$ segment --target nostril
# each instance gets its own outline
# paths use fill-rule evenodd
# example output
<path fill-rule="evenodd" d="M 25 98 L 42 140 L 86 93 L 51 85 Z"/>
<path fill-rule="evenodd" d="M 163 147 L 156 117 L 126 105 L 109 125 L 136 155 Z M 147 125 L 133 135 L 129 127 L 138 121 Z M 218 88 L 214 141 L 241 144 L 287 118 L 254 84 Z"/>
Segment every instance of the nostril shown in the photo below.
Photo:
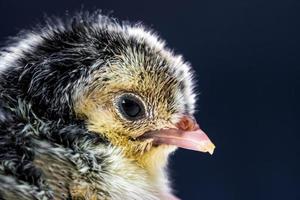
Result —
<path fill-rule="evenodd" d="M 190 131 L 194 130 L 198 128 L 198 126 L 194 119 L 191 117 L 187 116 L 183 116 L 181 120 L 177 123 L 177 128 L 178 128 L 185 131 Z"/>

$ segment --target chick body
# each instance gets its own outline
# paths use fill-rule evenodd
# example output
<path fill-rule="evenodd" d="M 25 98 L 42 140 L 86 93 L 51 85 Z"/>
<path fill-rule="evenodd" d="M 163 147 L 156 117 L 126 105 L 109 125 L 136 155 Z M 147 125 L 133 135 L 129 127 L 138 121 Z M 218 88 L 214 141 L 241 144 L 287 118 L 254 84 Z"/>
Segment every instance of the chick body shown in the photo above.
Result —
<path fill-rule="evenodd" d="M 10 44 L 2 50 L 0 57 L 0 92 L 1 96 L 0 117 L 0 199 L 121 199 L 137 199 L 151 200 L 172 198 L 166 167 L 169 154 L 177 147 L 166 145 L 154 146 L 150 141 L 141 141 L 136 139 L 147 131 L 171 127 L 184 115 L 194 113 L 195 95 L 193 91 L 192 73 L 189 65 L 183 61 L 181 57 L 172 53 L 157 36 L 140 25 L 131 25 L 127 23 L 119 23 L 115 20 L 97 13 L 92 14 L 80 13 L 69 19 L 48 21 L 44 27 L 21 33 Z M 126 120 L 116 108 L 116 99 L 125 92 L 142 100 L 145 111 L 145 118 L 134 121 Z"/>

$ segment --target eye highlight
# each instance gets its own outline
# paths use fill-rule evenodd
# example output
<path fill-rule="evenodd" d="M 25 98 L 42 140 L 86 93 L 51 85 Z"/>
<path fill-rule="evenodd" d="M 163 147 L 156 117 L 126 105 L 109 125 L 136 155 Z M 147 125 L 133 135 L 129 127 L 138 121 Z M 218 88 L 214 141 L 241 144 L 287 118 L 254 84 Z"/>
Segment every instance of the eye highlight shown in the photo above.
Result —
<path fill-rule="evenodd" d="M 133 121 L 136 120 L 143 118 L 145 115 L 145 108 L 143 103 L 141 99 L 135 95 L 130 93 L 126 93 L 121 95 L 117 98 L 116 105 L 119 112 L 122 116 L 124 118 L 127 120 Z"/>

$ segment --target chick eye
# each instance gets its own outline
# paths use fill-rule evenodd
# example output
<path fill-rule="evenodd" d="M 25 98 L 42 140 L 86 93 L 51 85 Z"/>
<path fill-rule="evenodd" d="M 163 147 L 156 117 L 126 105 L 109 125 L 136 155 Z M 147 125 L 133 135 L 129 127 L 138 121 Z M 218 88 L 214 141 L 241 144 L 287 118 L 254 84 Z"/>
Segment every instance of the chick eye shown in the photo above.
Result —
<path fill-rule="evenodd" d="M 117 102 L 117 106 L 120 112 L 123 116 L 125 118 L 129 120 L 136 120 L 142 118 L 145 114 L 145 110 L 143 104 L 139 98 L 132 94 L 123 94 L 123 95 L 119 97 Z"/>

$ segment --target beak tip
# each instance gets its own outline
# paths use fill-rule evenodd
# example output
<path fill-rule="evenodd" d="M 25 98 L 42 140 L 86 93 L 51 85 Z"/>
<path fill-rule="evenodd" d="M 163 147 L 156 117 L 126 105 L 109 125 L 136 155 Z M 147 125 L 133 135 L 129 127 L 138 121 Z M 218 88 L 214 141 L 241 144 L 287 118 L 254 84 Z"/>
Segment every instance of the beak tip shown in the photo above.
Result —
<path fill-rule="evenodd" d="M 213 155 L 215 148 L 216 148 L 214 144 L 213 143 L 209 143 L 211 144 L 208 144 L 206 150 L 207 148 L 207 152 L 211 155 Z"/>

